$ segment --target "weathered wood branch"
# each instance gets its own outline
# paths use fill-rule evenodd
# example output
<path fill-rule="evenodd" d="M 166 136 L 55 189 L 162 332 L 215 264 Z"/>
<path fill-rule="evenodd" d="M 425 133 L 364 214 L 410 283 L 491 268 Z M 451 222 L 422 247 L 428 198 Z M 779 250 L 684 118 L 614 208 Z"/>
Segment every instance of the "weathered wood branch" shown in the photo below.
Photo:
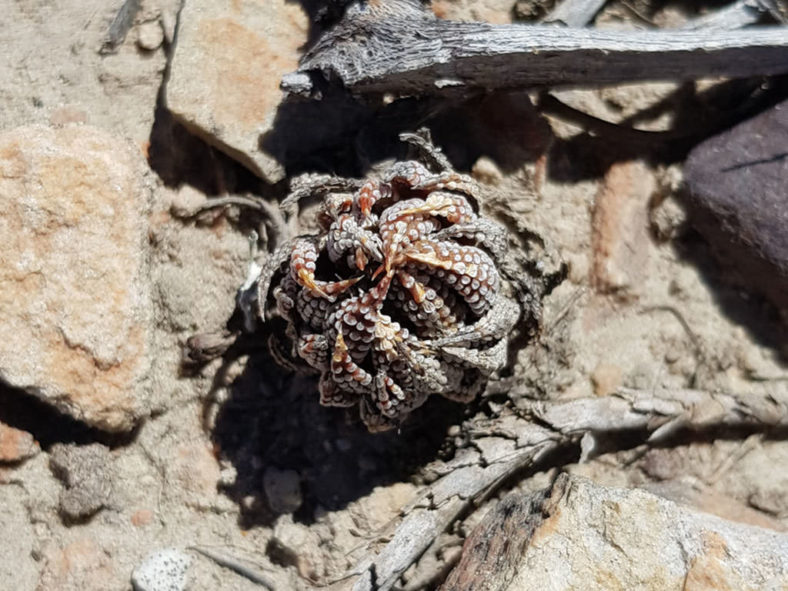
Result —
<path fill-rule="evenodd" d="M 379 554 L 370 553 L 354 570 L 360 576 L 353 587 L 354 591 L 384 591 L 392 588 L 403 573 L 449 526 L 495 491 L 512 475 L 528 469 L 547 469 L 542 460 L 559 449 L 579 448 L 584 456 L 592 455 L 597 437 L 628 431 L 643 431 L 651 442 L 668 436 L 679 429 L 704 430 L 725 427 L 767 431 L 771 429 L 788 427 L 788 392 L 746 397 L 693 390 L 647 392 L 623 389 L 617 395 L 601 398 L 590 398 L 558 403 L 540 402 L 529 407 L 528 418 L 510 415 L 471 425 L 469 430 L 473 447 L 442 466 L 439 477 L 419 499 L 404 509 L 404 517 L 388 543 Z"/>
<path fill-rule="evenodd" d="M 282 88 L 289 92 L 307 95 L 315 91 L 314 76 L 339 81 L 354 93 L 436 94 L 464 89 L 497 89 L 565 85 L 593 85 L 650 80 L 689 79 L 712 76 L 742 77 L 788 73 L 788 27 L 762 27 L 737 31 L 669 30 L 618 31 L 523 25 L 494 25 L 476 22 L 456 22 L 437 19 L 419 5 L 406 0 L 389 1 L 350 5 L 341 23 L 325 34 L 305 56 L 298 71 L 283 77 Z"/>

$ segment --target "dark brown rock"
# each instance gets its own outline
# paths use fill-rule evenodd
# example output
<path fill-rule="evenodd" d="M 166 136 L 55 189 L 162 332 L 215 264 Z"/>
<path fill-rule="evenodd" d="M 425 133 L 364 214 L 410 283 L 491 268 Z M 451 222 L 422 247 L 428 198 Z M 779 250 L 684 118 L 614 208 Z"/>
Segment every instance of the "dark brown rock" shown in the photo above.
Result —
<path fill-rule="evenodd" d="M 748 287 L 764 293 L 781 309 L 788 310 L 788 101 L 784 101 L 762 114 L 702 143 L 692 151 L 685 165 L 685 173 L 690 193 L 691 218 L 694 225 L 711 244 L 721 261 L 735 269 L 738 280 Z"/>

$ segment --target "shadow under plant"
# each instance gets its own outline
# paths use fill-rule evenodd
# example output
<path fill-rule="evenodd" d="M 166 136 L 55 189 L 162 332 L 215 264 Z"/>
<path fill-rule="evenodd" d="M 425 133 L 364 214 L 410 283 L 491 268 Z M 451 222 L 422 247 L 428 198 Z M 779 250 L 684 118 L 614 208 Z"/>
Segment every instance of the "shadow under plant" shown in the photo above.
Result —
<path fill-rule="evenodd" d="M 235 467 L 236 477 L 223 491 L 241 506 L 243 527 L 271 523 L 276 516 L 266 495 L 263 476 L 271 469 L 294 471 L 301 489 L 295 518 L 305 522 L 314 521 L 316 509 L 337 510 L 370 492 L 374 487 L 415 477 L 421 467 L 444 454 L 451 454 L 449 430 L 479 404 L 470 408 L 434 397 L 399 430 L 371 435 L 353 410 L 320 407 L 316 376 L 293 375 L 278 368 L 267 354 L 251 354 L 243 372 L 228 389 L 227 398 L 220 403 L 211 436 L 220 455 Z M 304 125 L 303 114 L 310 111 L 309 121 L 325 121 L 333 103 L 289 103 L 281 107 L 275 127 L 260 143 L 281 156 L 289 175 L 307 170 L 361 176 L 374 164 L 403 150 L 397 136 L 401 131 L 427 125 L 456 167 L 467 171 L 481 154 L 490 154 L 504 172 L 517 171 L 524 163 L 535 161 L 549 151 L 567 153 L 581 138 L 596 146 L 594 139 L 584 136 L 575 140 L 555 140 L 544 120 L 533 108 L 524 92 L 502 92 L 438 103 L 430 99 L 406 99 L 382 106 L 360 105 L 349 99 L 347 112 L 350 123 L 333 120 L 327 133 L 324 125 Z M 209 193 L 223 193 L 208 181 L 192 183 L 210 188 Z M 282 187 L 258 186 L 258 190 L 281 194 Z M 550 177 L 561 176 L 552 166 L 548 173 Z M 258 346 L 262 337 L 253 336 Z"/>
<path fill-rule="evenodd" d="M 450 426 L 459 423 L 467 409 L 460 405 L 441 399 L 431 400 L 398 430 L 371 435 L 359 418 L 357 410 L 320 407 L 316 376 L 290 373 L 278 367 L 267 355 L 250 356 L 244 371 L 230 386 L 227 399 L 220 404 L 212 436 L 220 455 L 235 467 L 236 479 L 222 491 L 240 504 L 243 527 L 269 523 L 277 516 L 265 494 L 264 475 L 268 469 L 296 471 L 300 484 L 302 500 L 293 517 L 307 523 L 314 521 L 316 509 L 336 510 L 365 495 L 377 486 L 409 480 L 422 466 L 452 450 L 445 448 Z"/>

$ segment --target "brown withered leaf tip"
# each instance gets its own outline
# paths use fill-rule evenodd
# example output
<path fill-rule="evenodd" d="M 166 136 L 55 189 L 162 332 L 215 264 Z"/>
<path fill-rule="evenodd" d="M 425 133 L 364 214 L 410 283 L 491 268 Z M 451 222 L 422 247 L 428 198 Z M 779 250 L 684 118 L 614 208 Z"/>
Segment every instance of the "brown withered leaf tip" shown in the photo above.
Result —
<path fill-rule="evenodd" d="M 504 367 L 507 359 L 507 337 L 523 313 L 499 267 L 509 248 L 507 230 L 500 224 L 479 214 L 479 188 L 471 178 L 448 169 L 434 173 L 419 161 L 396 162 L 382 176 L 361 181 L 309 174 L 297 180 L 285 206 L 307 195 L 323 196 L 318 221 L 319 233 L 290 240 L 269 257 L 259 278 L 257 300 L 262 320 L 279 315 L 287 322 L 287 336 L 292 342 L 292 355 L 320 373 L 319 392 L 322 405 L 345 407 L 359 405 L 361 417 L 371 432 L 395 427 L 430 396 L 435 394 L 466 403 L 482 392 L 490 376 Z M 427 144 L 432 156 L 440 153 Z"/>

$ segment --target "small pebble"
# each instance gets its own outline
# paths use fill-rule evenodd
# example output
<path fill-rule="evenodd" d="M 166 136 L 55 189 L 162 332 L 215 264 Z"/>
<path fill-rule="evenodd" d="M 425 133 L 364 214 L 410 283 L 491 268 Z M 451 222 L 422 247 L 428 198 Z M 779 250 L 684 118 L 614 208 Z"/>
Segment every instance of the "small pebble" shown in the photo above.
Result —
<path fill-rule="evenodd" d="M 649 218 L 651 229 L 653 234 L 659 241 L 663 242 L 675 239 L 683 233 L 687 225 L 687 213 L 682 203 L 673 196 L 669 196 L 665 199 L 660 201 L 651 208 L 649 212 Z"/>
<path fill-rule="evenodd" d="M 192 559 L 187 553 L 175 548 L 168 548 L 150 553 L 138 567 L 133 570 L 131 581 L 135 591 L 183 591 L 186 587 L 188 569 L 191 565 Z"/>
<path fill-rule="evenodd" d="M 27 432 L 10 426 L 0 422 L 0 464 L 4 462 L 18 462 L 27 459 L 36 455 L 40 452 L 40 447 L 31 434 Z"/>
<path fill-rule="evenodd" d="M 164 33 L 161 24 L 157 21 L 142 23 L 137 30 L 137 44 L 140 49 L 147 51 L 153 51 L 159 48 L 162 44 L 164 40 Z"/>
<path fill-rule="evenodd" d="M 474 178 L 479 181 L 487 184 L 496 185 L 500 183 L 503 178 L 503 174 L 496 163 L 488 157 L 482 156 L 476 161 L 472 167 L 472 173 Z"/>
<path fill-rule="evenodd" d="M 300 482 L 300 475 L 295 470 L 283 470 L 273 467 L 268 467 L 263 476 L 263 486 L 270 509 L 278 514 L 285 514 L 294 512 L 300 507 L 303 501 Z"/>
<path fill-rule="evenodd" d="M 620 367 L 613 364 L 603 363 L 599 363 L 592 372 L 591 379 L 595 396 L 605 396 L 614 393 L 622 384 L 622 371 Z"/>
<path fill-rule="evenodd" d="M 207 201 L 206 195 L 194 188 L 188 185 L 184 185 L 172 193 L 170 212 L 177 217 L 192 217 Z"/>

